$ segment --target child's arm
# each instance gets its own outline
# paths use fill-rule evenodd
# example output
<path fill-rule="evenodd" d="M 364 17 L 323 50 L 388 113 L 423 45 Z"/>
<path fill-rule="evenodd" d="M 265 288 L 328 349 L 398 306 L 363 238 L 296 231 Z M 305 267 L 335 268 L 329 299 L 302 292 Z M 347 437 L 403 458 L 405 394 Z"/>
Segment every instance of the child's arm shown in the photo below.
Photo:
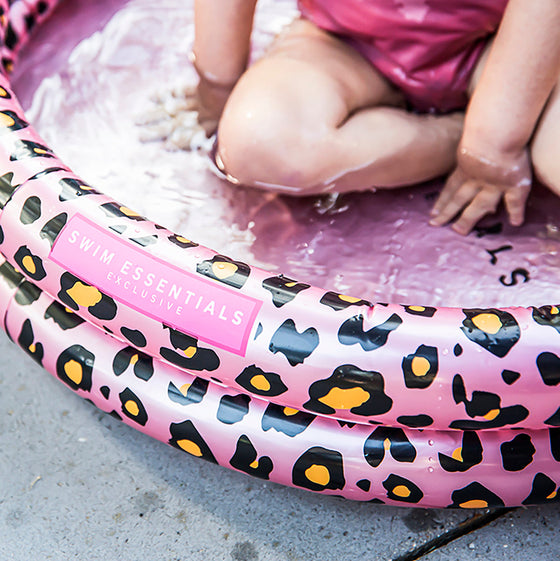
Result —
<path fill-rule="evenodd" d="M 195 0 L 195 38 L 192 59 L 200 79 L 197 91 L 199 122 L 209 135 L 215 131 L 224 106 L 236 82 L 246 69 L 250 50 L 250 40 L 254 13 L 257 0 Z"/>
<path fill-rule="evenodd" d="M 444 225 L 461 212 L 453 227 L 458 233 L 467 234 L 482 217 L 494 211 L 503 197 L 511 224 L 520 225 L 524 219 L 525 204 L 531 187 L 531 169 L 527 147 L 542 111 L 560 73 L 560 2 L 556 0 L 510 0 L 480 81 L 467 109 L 464 132 L 457 154 L 458 166 L 447 182 L 432 212 L 431 225 Z"/>

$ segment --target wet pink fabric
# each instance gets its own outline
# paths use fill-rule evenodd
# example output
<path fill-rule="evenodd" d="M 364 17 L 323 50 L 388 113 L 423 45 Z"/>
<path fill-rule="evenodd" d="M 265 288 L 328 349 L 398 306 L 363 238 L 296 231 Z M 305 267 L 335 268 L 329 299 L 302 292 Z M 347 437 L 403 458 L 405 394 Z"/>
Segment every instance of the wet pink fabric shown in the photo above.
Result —
<path fill-rule="evenodd" d="M 445 112 L 464 107 L 467 102 L 466 92 L 470 76 L 490 36 L 497 30 L 509 0 L 299 0 L 298 5 L 303 16 L 322 28 L 338 35 L 354 47 L 374 65 L 381 73 L 402 90 L 416 110 Z"/>

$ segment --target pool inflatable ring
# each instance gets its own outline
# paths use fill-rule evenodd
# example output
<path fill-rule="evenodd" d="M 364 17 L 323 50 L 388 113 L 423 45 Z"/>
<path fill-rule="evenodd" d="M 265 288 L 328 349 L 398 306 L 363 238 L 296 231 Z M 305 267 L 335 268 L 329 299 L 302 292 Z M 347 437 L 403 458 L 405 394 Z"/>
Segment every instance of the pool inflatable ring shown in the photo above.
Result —
<path fill-rule="evenodd" d="M 77 393 L 136 428 L 192 454 L 259 477 L 320 492 L 393 504 L 473 507 L 540 503 L 555 500 L 558 474 L 560 411 L 556 387 L 560 382 L 560 309 L 555 305 L 527 308 L 458 309 L 380 304 L 317 289 L 305 283 L 269 273 L 214 252 L 149 221 L 89 186 L 60 161 L 27 122 L 5 76 L 0 81 L 0 250 L 6 261 L 0 266 L 0 308 L 7 333 L 36 360 Z M 11 5 L 2 2 L 3 63 L 8 70 L 29 29 L 52 9 L 52 3 L 18 0 Z"/>

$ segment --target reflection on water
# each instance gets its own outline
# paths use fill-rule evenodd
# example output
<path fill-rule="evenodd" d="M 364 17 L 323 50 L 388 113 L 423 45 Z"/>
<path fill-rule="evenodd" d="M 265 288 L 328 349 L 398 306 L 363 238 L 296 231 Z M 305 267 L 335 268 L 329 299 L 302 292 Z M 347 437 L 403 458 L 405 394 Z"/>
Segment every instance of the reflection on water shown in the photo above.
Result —
<path fill-rule="evenodd" d="M 531 203 L 527 226 L 517 230 L 502 224 L 504 217 L 491 218 L 469 238 L 461 238 L 448 229 L 435 230 L 426 225 L 437 184 L 393 192 L 365 193 L 335 197 L 291 199 L 225 184 L 208 170 L 208 160 L 203 154 L 164 150 L 162 143 L 140 143 L 136 119 L 151 108 L 150 95 L 175 85 L 197 82 L 187 58 L 193 41 L 192 0 L 165 0 L 155 3 L 150 0 L 76 0 L 66 3 L 53 20 L 39 31 L 16 71 L 15 84 L 31 119 L 44 137 L 69 164 L 90 183 L 156 221 L 222 253 L 333 290 L 354 294 L 375 301 L 476 306 L 557 303 L 556 288 L 560 282 L 559 202 L 539 188 Z M 293 0 L 261 0 L 258 12 L 255 57 L 261 52 L 269 40 L 295 13 Z"/>

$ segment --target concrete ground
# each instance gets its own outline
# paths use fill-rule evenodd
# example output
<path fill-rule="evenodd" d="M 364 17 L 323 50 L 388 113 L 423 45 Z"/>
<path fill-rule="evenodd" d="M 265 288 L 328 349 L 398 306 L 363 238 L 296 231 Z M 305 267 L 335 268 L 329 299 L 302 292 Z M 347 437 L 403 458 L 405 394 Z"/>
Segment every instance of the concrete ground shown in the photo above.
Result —
<path fill-rule="evenodd" d="M 482 511 L 474 512 L 408 509 L 356 503 L 275 485 L 193 458 L 137 432 L 81 400 L 27 357 L 2 334 L 0 338 L 0 561 L 86 560 L 167 561 L 328 561 L 352 560 L 447 561 L 554 560 L 560 557 L 557 526 L 560 522 L 560 510 L 555 506 L 494 512 Z"/>

